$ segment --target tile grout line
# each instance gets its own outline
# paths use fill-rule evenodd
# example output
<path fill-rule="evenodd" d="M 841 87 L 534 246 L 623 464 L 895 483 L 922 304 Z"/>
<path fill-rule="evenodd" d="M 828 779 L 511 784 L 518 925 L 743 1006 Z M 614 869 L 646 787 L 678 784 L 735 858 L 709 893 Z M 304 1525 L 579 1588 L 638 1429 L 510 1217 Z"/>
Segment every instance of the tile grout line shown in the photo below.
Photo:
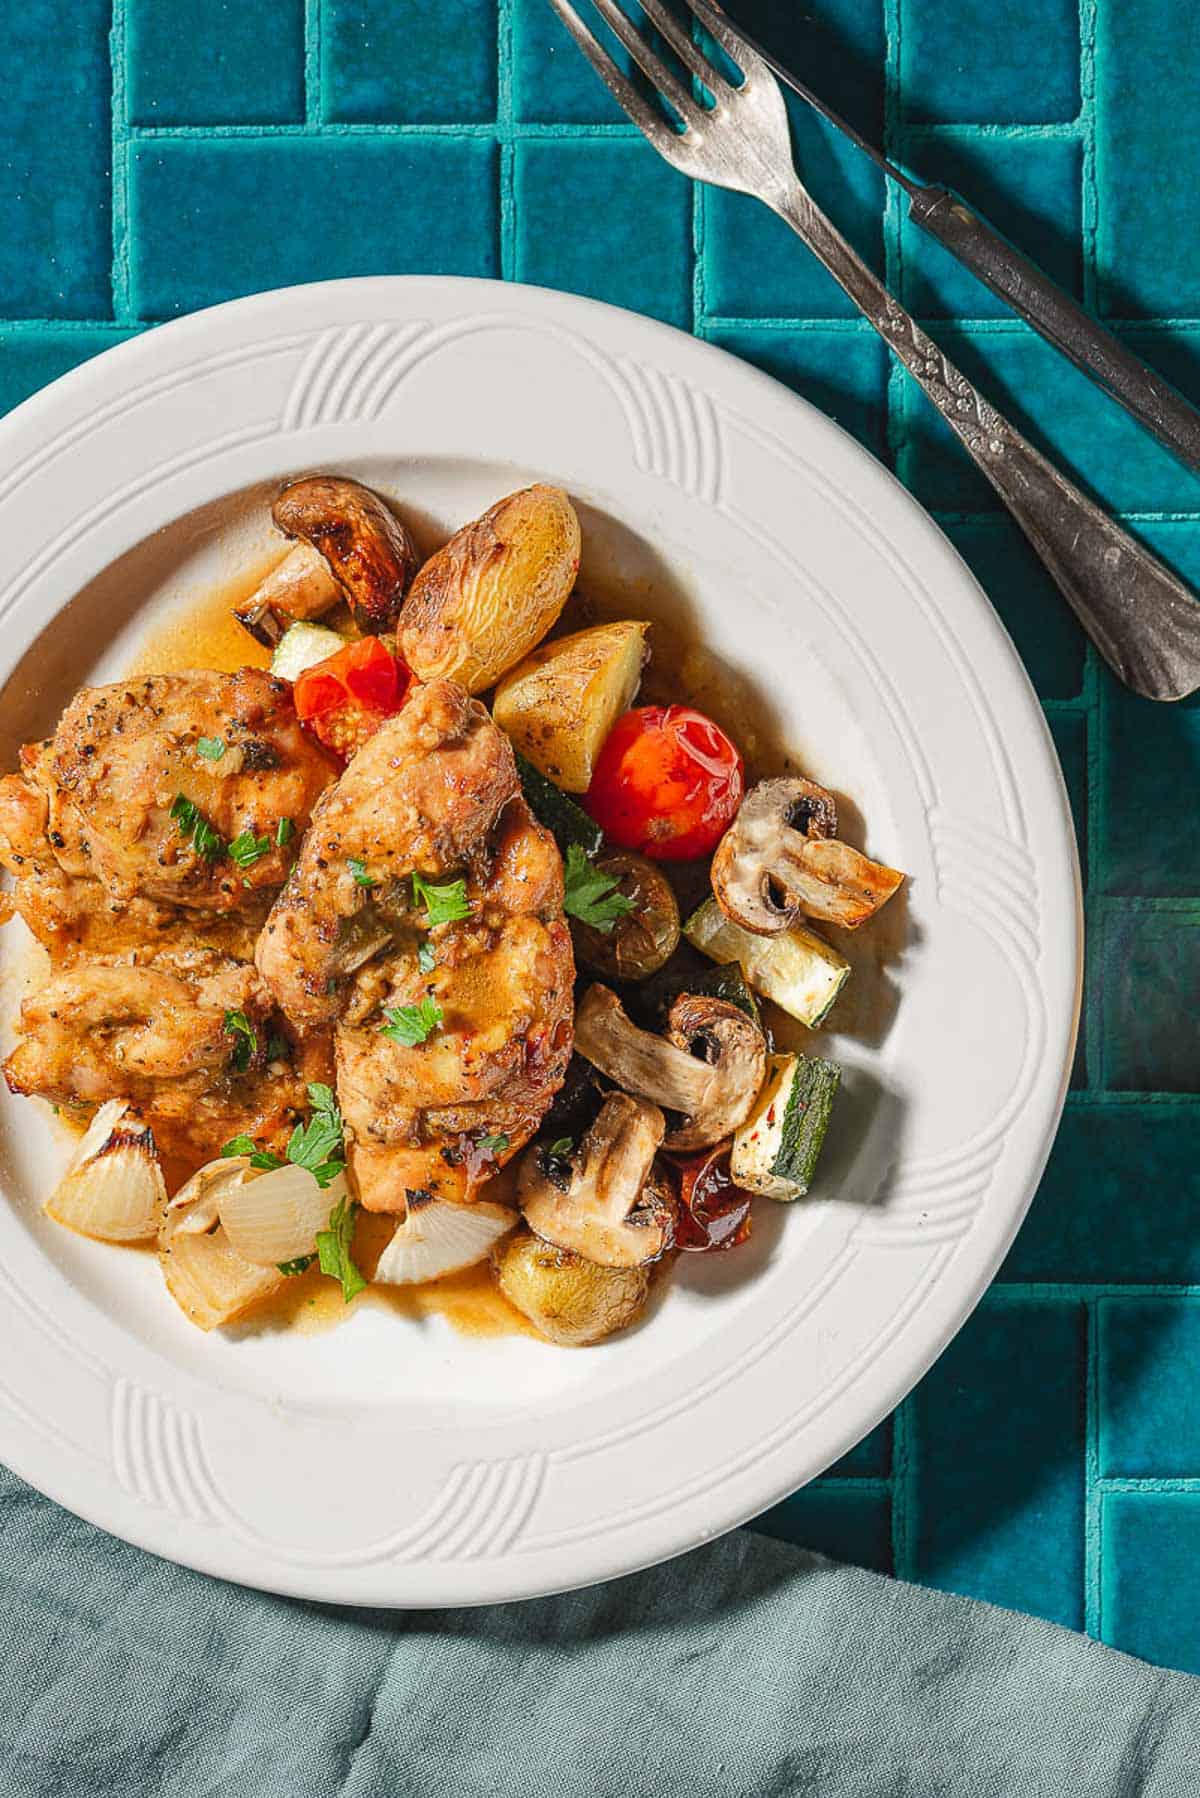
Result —
<path fill-rule="evenodd" d="M 1106 1078 L 1104 1033 L 1101 1024 L 1103 998 L 1101 966 L 1104 957 L 1095 952 L 1090 925 L 1093 914 L 1089 902 L 1100 886 L 1103 863 L 1102 848 L 1106 833 L 1101 786 L 1101 751 L 1103 704 L 1101 656 L 1089 637 L 1085 642 L 1083 693 L 1087 706 L 1085 733 L 1085 804 L 1086 854 L 1082 868 L 1085 909 L 1085 954 L 1082 1031 L 1086 1087 L 1103 1090 Z M 1081 168 L 1082 299 L 1085 307 L 1096 311 L 1098 298 L 1097 246 L 1099 223 L 1099 196 L 1096 174 L 1095 49 L 1098 0 L 1079 0 Z"/>
<path fill-rule="evenodd" d="M 893 1573 L 896 1579 L 916 1580 L 915 1502 L 916 1474 L 913 1398 L 911 1392 L 892 1413 L 891 1476 L 891 1528 Z"/>
<path fill-rule="evenodd" d="M 497 146 L 497 170 L 499 217 L 499 270 L 502 280 L 517 280 L 517 241 L 516 136 L 514 125 L 514 0 L 497 0 L 497 61 L 496 118 L 493 133 Z"/>
<path fill-rule="evenodd" d="M 323 0 L 304 0 L 304 98 L 305 120 L 302 129 L 307 136 L 313 126 L 319 126 L 323 120 L 323 78 L 322 55 L 323 21 L 322 12 Z M 211 135 L 205 128 L 198 128 L 201 135 Z"/>
<path fill-rule="evenodd" d="M 900 0 L 881 0 L 885 49 L 883 95 L 883 154 L 902 164 L 904 160 L 899 106 L 901 35 Z M 887 462 L 902 481 L 907 465 L 907 384 L 911 378 L 888 349 L 885 391 L 885 445 Z M 882 231 L 885 285 L 900 298 L 903 274 L 900 240 L 900 192 L 891 181 L 886 181 Z"/>
<path fill-rule="evenodd" d="M 1102 1618 L 1102 1499 L 1099 1483 L 1099 1441 L 1100 1419 L 1099 1384 L 1099 1300 L 1092 1299 L 1085 1303 L 1086 1337 L 1085 1391 L 1085 1445 L 1083 1474 L 1084 1532 L 1084 1626 L 1086 1634 L 1101 1640 Z"/>
<path fill-rule="evenodd" d="M 128 324 L 135 321 L 131 299 L 132 283 L 130 257 L 130 133 L 128 123 L 127 77 L 127 24 L 124 0 L 114 0 L 109 38 L 110 60 L 111 147 L 110 190 L 112 253 L 110 283 L 112 314 L 112 322 Z"/>
<path fill-rule="evenodd" d="M 1193 1283 L 1173 1283 L 1165 1281 L 1055 1281 L 1005 1280 L 999 1275 L 980 1302 L 989 1307 L 1002 1307 L 1010 1303 L 1038 1302 L 1060 1304 L 1064 1302 L 1083 1303 L 1110 1298 L 1162 1297 L 1184 1302 L 1200 1300 L 1200 1285 Z"/>

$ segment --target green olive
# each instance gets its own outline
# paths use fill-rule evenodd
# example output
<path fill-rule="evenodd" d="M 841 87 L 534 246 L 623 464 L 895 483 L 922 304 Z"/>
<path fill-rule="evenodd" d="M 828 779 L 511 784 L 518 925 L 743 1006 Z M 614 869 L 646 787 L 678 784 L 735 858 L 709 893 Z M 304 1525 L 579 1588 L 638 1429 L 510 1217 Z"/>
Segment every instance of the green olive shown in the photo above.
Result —
<path fill-rule="evenodd" d="M 607 933 L 573 918 L 571 927 L 577 958 L 593 971 L 620 981 L 638 981 L 648 978 L 664 966 L 677 947 L 680 936 L 680 913 L 673 889 L 661 869 L 640 854 L 615 849 L 602 852 L 594 858 L 594 867 L 614 879 L 621 894 L 634 908 L 618 919 Z"/>

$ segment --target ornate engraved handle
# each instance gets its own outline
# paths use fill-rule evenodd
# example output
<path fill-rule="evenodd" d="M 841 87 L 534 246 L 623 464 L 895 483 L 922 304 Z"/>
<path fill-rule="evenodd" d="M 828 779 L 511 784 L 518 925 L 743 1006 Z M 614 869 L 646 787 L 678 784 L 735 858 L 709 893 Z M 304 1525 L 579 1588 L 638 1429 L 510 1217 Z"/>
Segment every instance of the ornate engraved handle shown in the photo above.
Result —
<path fill-rule="evenodd" d="M 1136 692 L 1155 699 L 1179 699 L 1200 687 L 1200 606 L 1180 579 L 1077 488 L 992 407 L 911 318 L 797 183 L 772 196 L 769 203 L 811 248 L 925 392 L 1017 520 L 1110 667 Z"/>

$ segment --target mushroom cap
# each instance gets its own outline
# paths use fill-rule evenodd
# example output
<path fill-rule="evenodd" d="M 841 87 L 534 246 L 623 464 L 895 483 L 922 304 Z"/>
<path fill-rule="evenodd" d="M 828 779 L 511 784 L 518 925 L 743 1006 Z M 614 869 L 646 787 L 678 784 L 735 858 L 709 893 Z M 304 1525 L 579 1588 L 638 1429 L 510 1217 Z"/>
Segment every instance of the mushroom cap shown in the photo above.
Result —
<path fill-rule="evenodd" d="M 272 507 L 273 522 L 285 536 L 309 543 L 325 560 L 343 592 L 355 620 L 364 630 L 377 633 L 393 628 L 419 559 L 411 534 L 376 494 L 360 483 L 344 477 L 312 476 L 292 482 L 281 491 Z"/>
<path fill-rule="evenodd" d="M 722 910 L 734 922 L 757 935 L 782 932 L 803 909 L 794 893 L 795 871 L 805 843 L 835 837 L 837 826 L 836 801 L 827 790 L 801 777 L 782 777 L 758 783 L 745 797 L 734 822 L 720 842 L 714 856 L 711 873 L 713 892 Z"/>
<path fill-rule="evenodd" d="M 657 1106 L 622 1092 L 610 1095 L 581 1143 L 566 1187 L 559 1185 L 543 1165 L 540 1151 L 533 1149 L 523 1158 L 516 1195 L 529 1225 L 540 1238 L 604 1267 L 636 1267 L 658 1259 L 673 1241 L 674 1206 L 665 1182 L 654 1178 L 653 1161 L 665 1131 L 665 1119 Z"/>
<path fill-rule="evenodd" d="M 630 1020 L 612 989 L 597 984 L 588 989 L 576 1010 L 576 1050 L 617 1084 L 680 1116 L 680 1123 L 664 1138 L 666 1147 L 684 1149 L 704 1147 L 732 1133 L 748 1116 L 766 1075 L 766 1043 L 760 1028 L 736 1006 L 720 998 L 684 993 L 672 1005 L 665 1039 L 640 1029 Z"/>

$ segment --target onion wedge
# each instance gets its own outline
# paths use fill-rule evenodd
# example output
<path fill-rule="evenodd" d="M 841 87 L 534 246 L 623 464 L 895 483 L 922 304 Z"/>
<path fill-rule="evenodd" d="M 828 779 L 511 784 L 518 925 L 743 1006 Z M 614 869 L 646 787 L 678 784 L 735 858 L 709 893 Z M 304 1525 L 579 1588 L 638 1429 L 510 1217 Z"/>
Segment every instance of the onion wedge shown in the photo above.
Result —
<path fill-rule="evenodd" d="M 113 1242 L 132 1242 L 154 1238 L 167 1194 L 153 1131 L 130 1112 L 126 1101 L 112 1100 L 101 1106 L 84 1135 L 69 1170 L 45 1204 L 45 1213 L 61 1224 L 86 1236 Z"/>
<path fill-rule="evenodd" d="M 486 1259 L 494 1245 L 520 1221 L 513 1209 L 486 1200 L 470 1204 L 449 1203 L 435 1198 L 416 1200 L 410 1194 L 407 1213 L 382 1254 L 374 1277 L 377 1282 L 401 1285 L 431 1281 L 465 1269 Z"/>
<path fill-rule="evenodd" d="M 331 1210 L 346 1195 L 345 1175 L 340 1175 L 323 1189 L 307 1169 L 289 1164 L 232 1186 L 220 1198 L 217 1212 L 232 1249 L 245 1260 L 258 1266 L 273 1267 L 314 1252 L 316 1232 L 327 1227 Z"/>
<path fill-rule="evenodd" d="M 267 1268 L 248 1261 L 235 1251 L 220 1221 L 220 1206 L 232 1192 L 240 1189 L 252 1176 L 248 1158 L 218 1159 L 203 1166 L 165 1206 L 158 1234 L 158 1255 L 168 1290 L 188 1319 L 205 1332 L 229 1322 L 257 1300 L 267 1297 L 283 1285 L 285 1277 L 276 1267 Z"/>

